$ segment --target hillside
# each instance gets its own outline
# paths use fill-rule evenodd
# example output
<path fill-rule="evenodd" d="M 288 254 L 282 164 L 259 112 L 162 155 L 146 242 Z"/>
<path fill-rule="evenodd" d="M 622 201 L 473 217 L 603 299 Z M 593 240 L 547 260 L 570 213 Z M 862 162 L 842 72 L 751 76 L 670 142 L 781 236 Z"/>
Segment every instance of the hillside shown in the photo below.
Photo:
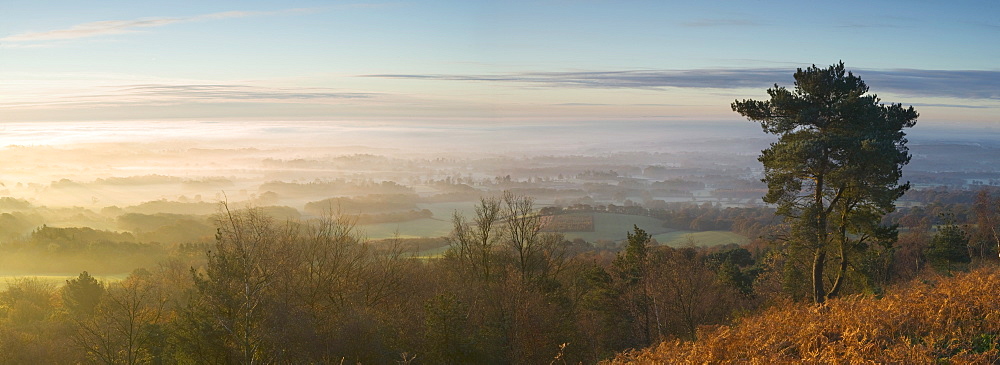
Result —
<path fill-rule="evenodd" d="M 1000 272 L 995 267 L 944 278 L 919 280 L 882 297 L 856 296 L 833 300 L 821 307 L 799 304 L 778 306 L 762 314 L 748 317 L 733 326 L 702 327 L 699 331 L 699 340 L 694 342 L 666 341 L 655 347 L 621 354 L 606 364 L 721 363 L 872 363 L 925 363 L 946 362 L 987 364 L 1000 362 L 1000 302 L 995 295 L 1000 292 Z"/>

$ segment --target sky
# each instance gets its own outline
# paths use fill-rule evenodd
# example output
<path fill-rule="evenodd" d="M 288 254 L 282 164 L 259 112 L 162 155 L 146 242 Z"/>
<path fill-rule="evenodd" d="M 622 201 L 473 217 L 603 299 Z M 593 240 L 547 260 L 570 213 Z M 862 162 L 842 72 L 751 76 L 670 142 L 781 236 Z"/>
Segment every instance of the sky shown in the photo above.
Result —
<path fill-rule="evenodd" d="M 551 123 L 716 123 L 747 122 L 729 108 L 734 99 L 767 99 L 766 89 L 773 85 L 791 86 L 794 69 L 814 65 L 824 67 L 842 61 L 887 103 L 913 105 L 922 115 L 917 125 L 1000 129 L 1000 1 L 602 1 L 598 0 L 349 2 L 331 1 L 208 1 L 0 0 L 0 125 L 51 122 L 151 123 L 175 121 L 261 121 L 283 123 L 401 123 L 415 125 L 446 123 L 477 125 Z"/>

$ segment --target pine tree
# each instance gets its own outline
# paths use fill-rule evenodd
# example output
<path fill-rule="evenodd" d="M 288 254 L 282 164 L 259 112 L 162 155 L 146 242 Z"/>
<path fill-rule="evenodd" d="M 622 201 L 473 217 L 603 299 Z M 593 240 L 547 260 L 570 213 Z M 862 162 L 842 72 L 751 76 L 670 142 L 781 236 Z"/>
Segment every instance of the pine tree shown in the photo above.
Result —
<path fill-rule="evenodd" d="M 62 298 L 64 307 L 72 314 L 78 316 L 86 316 L 93 315 L 96 308 L 105 291 L 104 287 L 97 279 L 90 275 L 87 271 L 83 271 L 77 278 L 66 281 L 66 285 L 62 291 Z"/>
<path fill-rule="evenodd" d="M 905 108 L 900 104 L 883 105 L 860 78 L 846 71 L 843 62 L 825 69 L 811 67 L 794 73 L 795 87 L 793 91 L 777 85 L 767 91 L 771 99 L 766 101 L 750 100 L 734 101 L 732 109 L 752 121 L 759 122 L 764 132 L 780 137 L 758 157 L 763 165 L 768 191 L 763 201 L 776 205 L 778 214 L 784 216 L 791 227 L 790 243 L 812 252 L 812 284 L 814 301 L 818 303 L 837 295 L 843 282 L 850 259 L 876 242 L 888 245 L 896 239 L 896 226 L 883 227 L 879 225 L 882 216 L 894 210 L 894 201 L 909 188 L 909 184 L 898 184 L 903 167 L 910 159 L 903 129 L 913 127 L 919 114 L 911 107 Z M 830 288 L 826 289 L 828 254 L 835 257 Z"/>
<path fill-rule="evenodd" d="M 968 246 L 969 240 L 968 234 L 958 226 L 950 222 L 938 230 L 935 234 L 931 242 L 925 250 L 925 256 L 930 264 L 938 270 L 947 272 L 952 270 L 956 264 L 962 264 L 971 262 Z"/>

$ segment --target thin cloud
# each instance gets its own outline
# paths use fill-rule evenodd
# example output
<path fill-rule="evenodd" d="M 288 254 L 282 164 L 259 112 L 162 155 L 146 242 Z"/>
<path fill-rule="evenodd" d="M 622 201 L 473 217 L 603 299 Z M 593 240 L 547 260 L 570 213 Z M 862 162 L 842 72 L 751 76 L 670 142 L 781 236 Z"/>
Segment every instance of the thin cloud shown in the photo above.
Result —
<path fill-rule="evenodd" d="M 0 38 L 0 41 L 11 42 L 34 42 L 43 41 L 66 40 L 135 32 L 136 29 L 141 28 L 156 27 L 176 23 L 182 21 L 180 18 L 159 18 L 157 19 L 125 20 L 101 21 L 81 24 L 65 29 L 54 30 L 42 32 L 31 32 Z"/>
<path fill-rule="evenodd" d="M 907 103 L 907 105 L 911 105 L 917 107 L 924 107 L 922 106 L 931 107 L 959 108 L 970 109 L 987 109 L 991 107 L 979 105 L 974 105 L 952 104 L 930 103 Z"/>
<path fill-rule="evenodd" d="M 1000 71 L 964 70 L 933 70 L 899 69 L 886 71 L 864 70 L 857 72 L 873 90 L 885 90 L 906 95 L 919 96 L 938 96 L 968 99 L 979 99 L 1000 100 L 1000 75 Z"/>
<path fill-rule="evenodd" d="M 165 84 L 152 83 L 144 84 L 109 86 L 99 86 L 74 91 L 50 92 L 36 91 L 33 96 L 0 102 L 0 109 L 73 106 L 162 105 L 229 103 L 325 104 L 341 104 L 348 100 L 372 99 L 379 95 L 375 93 L 353 92 L 346 92 L 325 88 L 286 88 L 236 84 Z"/>
<path fill-rule="evenodd" d="M 483 75 L 399 74 L 361 75 L 367 77 L 424 80 L 491 82 L 521 84 L 538 87 L 593 88 L 615 89 L 620 88 L 645 89 L 680 88 L 734 89 L 749 88 L 768 88 L 775 84 L 791 87 L 793 81 L 790 69 L 705 69 L 683 70 L 640 70 L 573 72 L 533 72 L 513 74 Z M 874 92 L 889 92 L 909 96 L 948 97 L 966 99 L 1000 100 L 1000 71 L 960 70 L 921 70 L 909 69 L 887 70 L 874 70 L 854 69 L 855 73 L 862 77 Z"/>
<path fill-rule="evenodd" d="M 506 82 L 530 84 L 534 86 L 592 88 L 632 88 L 647 89 L 669 87 L 712 88 L 738 88 L 768 86 L 775 82 L 790 81 L 791 77 L 787 70 L 730 70 L 709 69 L 705 70 L 641 70 L 574 72 L 538 72 L 503 75 L 438 75 L 416 74 L 392 74 L 362 75 L 366 77 L 461 81 Z"/>
<path fill-rule="evenodd" d="M 161 97 L 170 98 L 191 99 L 217 101 L 223 100 L 228 101 L 283 100 L 347 99 L 370 98 L 374 94 L 366 93 L 336 92 L 328 89 L 316 88 L 301 89 L 297 88 L 266 88 L 244 85 L 208 84 L 174 85 L 144 84 L 146 85 L 133 85 L 125 87 L 121 90 L 122 94 L 135 96 L 159 98 Z"/>
<path fill-rule="evenodd" d="M 980 22 L 976 22 L 974 23 L 970 23 L 972 24 L 984 27 L 994 31 L 1000 31 L 1000 23 L 990 23 Z"/>
<path fill-rule="evenodd" d="M 4 42 L 39 42 L 69 40 L 102 36 L 137 32 L 139 29 L 157 27 L 184 22 L 238 18 L 268 15 L 283 13 L 308 11 L 308 9 L 291 9 L 285 10 L 265 12 L 257 11 L 230 11 L 186 17 L 172 17 L 146 18 L 130 20 L 116 20 L 89 22 L 72 26 L 68 28 L 38 32 L 28 32 L 0 38 Z"/>

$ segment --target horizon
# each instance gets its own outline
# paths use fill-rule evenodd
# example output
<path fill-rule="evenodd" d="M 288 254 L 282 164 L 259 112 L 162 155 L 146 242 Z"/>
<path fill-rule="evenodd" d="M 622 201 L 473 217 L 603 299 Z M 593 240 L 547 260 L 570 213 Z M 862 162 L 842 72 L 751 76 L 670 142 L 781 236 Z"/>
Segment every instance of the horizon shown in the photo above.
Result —
<path fill-rule="evenodd" d="M 514 124 L 528 126 L 556 123 L 677 122 L 735 123 L 743 120 L 728 108 L 733 99 L 760 99 L 771 85 L 791 87 L 794 69 L 843 62 L 886 102 L 912 105 L 922 114 L 917 127 L 996 128 L 1000 107 L 1000 70 L 995 65 L 1000 49 L 981 46 L 1000 36 L 1000 25 L 991 17 L 998 4 L 973 1 L 950 4 L 895 2 L 864 3 L 865 13 L 857 12 L 862 3 L 813 4 L 728 2 L 707 4 L 520 2 L 497 4 L 486 2 L 359 3 L 296 1 L 279 5 L 265 2 L 181 2 L 168 5 L 111 1 L 85 4 L 63 1 L 7 3 L 0 39 L 0 123 L 75 122 L 116 122 L 124 129 L 176 121 L 228 122 L 239 121 L 270 122 L 307 127 L 319 123 L 436 125 L 443 122 L 482 126 Z"/>

